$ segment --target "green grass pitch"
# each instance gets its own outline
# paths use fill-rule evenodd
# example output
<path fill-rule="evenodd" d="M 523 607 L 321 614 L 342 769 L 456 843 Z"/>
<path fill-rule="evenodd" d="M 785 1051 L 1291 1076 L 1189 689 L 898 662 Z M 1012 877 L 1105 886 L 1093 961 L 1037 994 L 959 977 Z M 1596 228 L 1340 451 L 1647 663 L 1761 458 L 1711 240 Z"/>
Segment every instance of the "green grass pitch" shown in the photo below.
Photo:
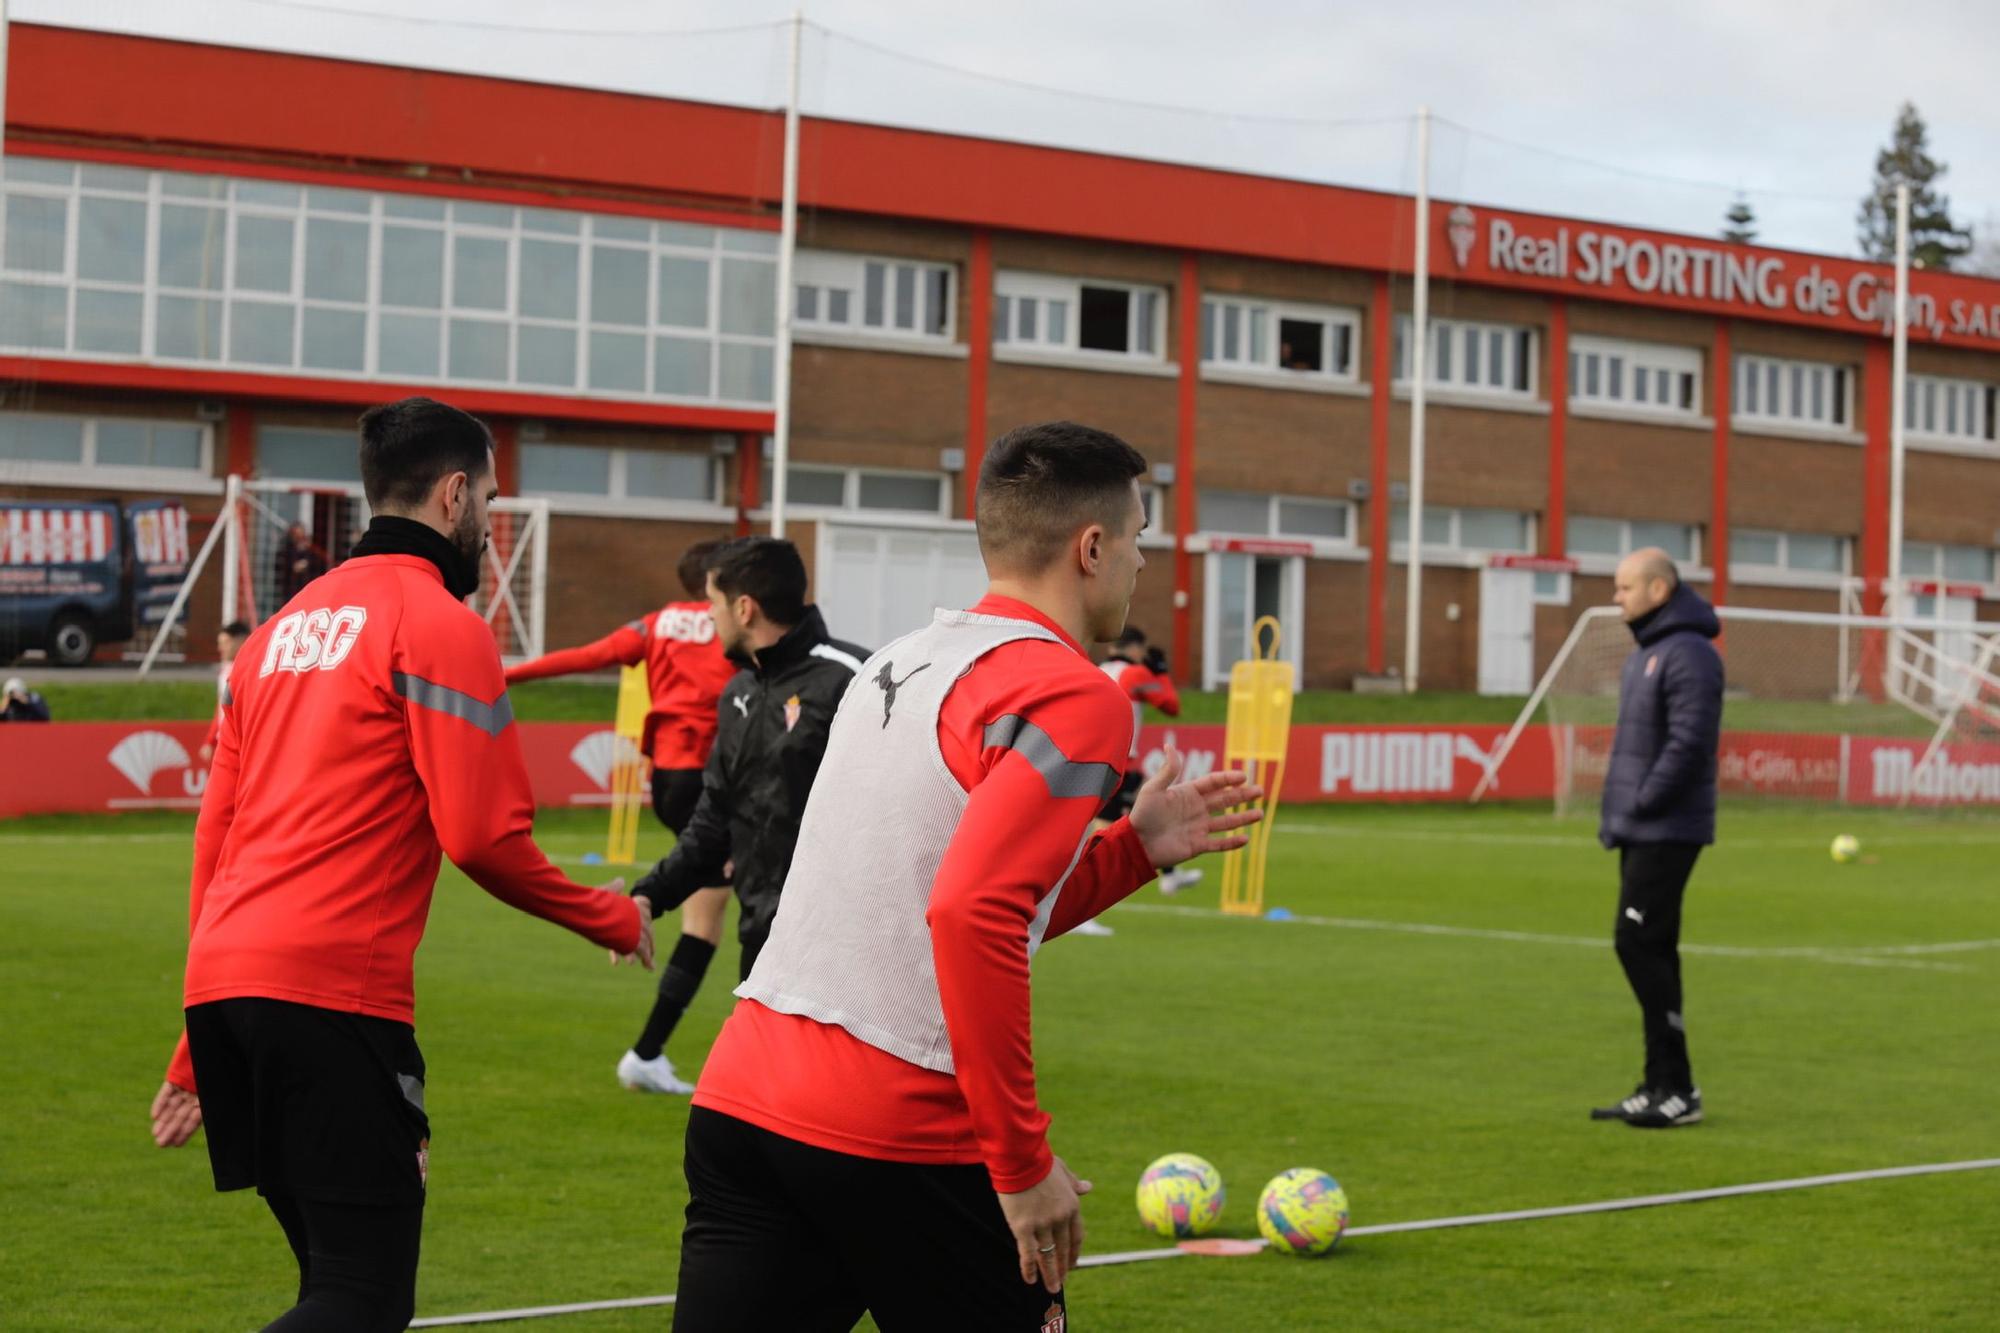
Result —
<path fill-rule="evenodd" d="M 1615 866 L 1582 825 L 1523 810 L 1353 809 L 1281 813 L 1267 900 L 1304 918 L 1281 924 L 1212 914 L 1216 876 L 1169 903 L 1150 887 L 1108 916 L 1114 938 L 1056 940 L 1036 960 L 1036 1052 L 1057 1150 L 1098 1186 L 1085 1207 L 1092 1251 L 1152 1248 L 1131 1202 L 1138 1173 L 1158 1153 L 1192 1150 L 1218 1164 L 1230 1190 L 1221 1233 L 1254 1237 L 1251 1209 L 1263 1181 L 1288 1166 L 1318 1165 L 1343 1181 L 1358 1225 L 1581 1202 L 1831 1172 L 2000 1155 L 1992 1082 L 2000 1066 L 1997 823 L 1792 808 L 1725 811 L 1722 843 L 1697 866 L 1687 906 L 1686 1011 L 1709 1123 L 1653 1136 L 1585 1119 L 1588 1106 L 1626 1092 L 1639 1066 L 1637 1014 L 1609 948 Z M 288 1304 L 295 1275 L 279 1232 L 252 1194 L 214 1195 L 200 1146 L 169 1154 L 151 1147 L 144 1116 L 175 1035 L 185 927 L 188 817 L 35 819 L 0 825 L 0 996 L 11 1068 L 0 1097 L 0 1325 L 9 1329 L 254 1328 Z M 1083 1271 L 1070 1284 L 1076 1329 L 1671 1328 L 1985 1328 L 2000 1298 L 2000 1172 L 1971 1172 L 1604 1215 L 1352 1239 L 1328 1259 L 1186 1259 Z M 653 979 L 494 901 L 447 870 L 418 962 L 418 1034 L 429 1062 L 434 1136 L 419 1315 L 671 1292 L 684 1194 L 678 1161 L 687 1103 L 622 1092 L 611 1073 L 649 1003 Z M 728 943 L 669 1054 L 694 1070 L 728 1007 L 736 956 Z M 603 814 L 546 814 L 542 841 L 566 859 L 601 846 Z M 582 1330 L 666 1327 L 668 1312 L 655 1309 L 563 1318 L 523 1327 Z M 1833 866 L 1825 847 L 1836 832 L 1858 833 L 1873 864 Z M 1888 949 L 1974 941 L 1985 947 L 1895 953 Z M 642 850 L 663 853 L 667 836 L 649 827 Z"/>

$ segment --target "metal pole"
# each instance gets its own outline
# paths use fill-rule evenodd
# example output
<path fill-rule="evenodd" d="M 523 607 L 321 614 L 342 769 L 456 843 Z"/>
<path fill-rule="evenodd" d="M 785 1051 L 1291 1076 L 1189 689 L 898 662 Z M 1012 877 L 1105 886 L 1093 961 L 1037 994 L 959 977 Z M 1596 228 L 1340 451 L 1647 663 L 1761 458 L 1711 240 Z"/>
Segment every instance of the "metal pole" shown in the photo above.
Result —
<path fill-rule="evenodd" d="M 1890 439 L 1891 463 L 1888 567 L 1889 572 L 1888 615 L 1899 616 L 1904 595 L 1903 564 L 1905 438 L 1909 256 L 1909 185 L 1897 186 L 1895 280 Z"/>
<path fill-rule="evenodd" d="M 784 141 L 781 236 L 777 280 L 777 341 L 774 376 L 774 451 L 771 496 L 771 532 L 774 537 L 785 537 L 790 443 L 792 342 L 795 301 L 793 276 L 797 228 L 797 200 L 802 14 L 796 10 L 790 22 L 789 69 Z"/>
<path fill-rule="evenodd" d="M 1419 685 L 1425 459 L 1425 416 L 1428 339 L 1428 263 L 1430 224 L 1428 183 L 1430 114 L 1427 106 L 1419 108 L 1417 123 L 1418 147 L 1413 311 L 1411 337 L 1410 474 L 1408 492 L 1408 531 L 1404 683 L 1405 692 L 1415 693 Z"/>

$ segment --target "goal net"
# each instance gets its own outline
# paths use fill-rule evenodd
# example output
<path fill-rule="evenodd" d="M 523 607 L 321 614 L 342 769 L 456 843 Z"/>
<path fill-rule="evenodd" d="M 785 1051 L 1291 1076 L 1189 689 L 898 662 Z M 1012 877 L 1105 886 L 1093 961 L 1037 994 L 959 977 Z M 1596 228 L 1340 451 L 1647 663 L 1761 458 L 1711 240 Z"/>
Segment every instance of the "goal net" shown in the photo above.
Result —
<path fill-rule="evenodd" d="M 141 672 L 148 668 L 174 628 L 184 623 L 193 594 L 202 587 L 216 588 L 218 624 L 241 619 L 254 628 L 281 608 L 312 579 L 344 561 L 369 523 L 369 509 L 359 489 L 300 486 L 230 477 L 212 538 L 203 546 L 157 633 Z M 490 505 L 491 540 L 481 564 L 481 586 L 467 602 L 491 626 L 503 659 L 512 661 L 541 655 L 544 649 L 547 571 L 548 508 L 546 500 L 502 498 Z"/>
<path fill-rule="evenodd" d="M 1732 607 L 1717 608 L 1724 631 L 1717 642 L 1727 676 L 1717 777 L 1722 796 L 1883 807 L 1964 807 L 2000 811 L 2000 625 L 1917 616 L 1899 618 Z M 1617 717 L 1621 674 L 1636 645 L 1615 608 L 1598 606 L 1582 614 L 1496 755 L 1491 772 L 1518 746 L 1546 746 L 1553 769 L 1556 813 L 1594 813 L 1602 793 Z"/>

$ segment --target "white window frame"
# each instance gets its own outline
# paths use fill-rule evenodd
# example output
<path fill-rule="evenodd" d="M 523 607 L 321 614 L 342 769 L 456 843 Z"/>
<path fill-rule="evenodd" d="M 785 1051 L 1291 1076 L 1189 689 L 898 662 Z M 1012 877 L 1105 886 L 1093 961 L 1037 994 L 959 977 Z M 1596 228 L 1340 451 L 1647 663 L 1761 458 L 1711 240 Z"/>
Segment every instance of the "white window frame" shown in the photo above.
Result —
<path fill-rule="evenodd" d="M 1483 556 L 1494 554 L 1531 554 L 1536 550 L 1540 518 L 1534 512 L 1509 510 L 1496 506 L 1447 506 L 1426 504 L 1425 518 L 1444 512 L 1450 516 L 1450 534 L 1448 542 L 1440 543 L 1426 540 L 1423 544 L 1423 551 L 1453 554 L 1462 553 Z M 1463 515 L 1466 510 L 1505 513 L 1523 518 L 1525 522 L 1523 545 L 1518 548 L 1469 547 L 1462 543 Z M 1393 501 L 1390 526 L 1392 548 L 1407 552 L 1408 540 L 1397 541 L 1393 536 L 1395 506 L 1408 513 L 1408 501 Z"/>
<path fill-rule="evenodd" d="M 1699 417 L 1703 406 L 1702 354 L 1694 348 L 1589 336 L 1575 336 L 1568 343 L 1568 391 L 1570 404 L 1668 417 Z M 1657 393 L 1664 382 L 1674 391 L 1674 402 L 1661 402 Z M 1685 406 L 1680 400 L 1685 386 Z M 1643 390 L 1646 398 L 1636 396 Z"/>
<path fill-rule="evenodd" d="M 1161 286 L 1106 279 L 1061 277 L 1004 270 L 995 275 L 994 328 L 987 333 L 995 346 L 1107 363 L 1165 364 L 1165 337 L 1168 289 Z M 1128 348 L 1124 352 L 1082 347 L 1080 340 L 1083 290 L 1089 287 L 1130 293 L 1127 324 Z M 1141 296 L 1152 295 L 1151 351 L 1137 350 Z M 1061 340 L 1048 337 L 1048 310 L 1051 302 L 1064 302 L 1064 328 Z M 1034 336 L 1022 337 L 1020 302 L 1035 302 Z"/>
<path fill-rule="evenodd" d="M 144 191 L 83 185 L 80 170 L 97 164 L 37 158 L 70 169 L 68 183 L 25 180 L 5 172 L 4 195 L 61 199 L 67 208 L 65 250 L 61 271 L 3 271 L 4 281 L 64 290 L 66 326 L 62 346 L 5 348 L 29 355 L 114 364 L 153 364 L 204 370 L 399 384 L 420 383 L 610 401 L 682 403 L 764 409 L 771 401 L 721 395 L 725 348 L 767 355 L 775 369 L 775 303 L 769 333 L 732 333 L 722 329 L 720 301 L 724 261 L 776 266 L 776 236 L 758 229 L 590 213 L 529 204 L 500 204 L 375 189 L 335 189 L 296 181 L 198 174 L 194 181 L 220 182 L 219 193 L 201 197 L 169 191 L 168 178 L 183 179 L 183 173 L 144 171 Z M 147 238 L 139 283 L 79 279 L 80 202 L 89 195 L 144 204 Z M 163 208 L 173 206 L 213 207 L 223 215 L 218 282 L 207 288 L 168 287 L 158 277 Z M 359 224 L 367 228 L 365 300 L 346 301 L 304 296 L 306 236 L 312 218 Z M 442 238 L 441 301 L 436 307 L 400 306 L 381 292 L 384 231 L 388 226 L 435 232 Z M 539 239 L 577 246 L 577 308 L 569 319 L 522 315 L 519 268 L 522 243 Z M 646 316 L 640 325 L 610 325 L 595 320 L 590 309 L 593 250 L 608 245 L 646 254 Z M 77 346 L 76 297 L 81 289 L 138 296 L 143 310 L 138 353 L 88 351 Z M 251 217 L 288 221 L 292 231 L 291 275 L 284 292 L 242 290 L 236 282 L 239 225 Z M 453 305 L 455 240 L 461 236 L 497 239 L 506 247 L 506 297 L 503 309 L 464 309 Z M 216 353 L 213 357 L 164 356 L 158 352 L 159 302 L 176 297 L 218 302 L 221 307 Z M 361 371 L 305 366 L 302 354 L 307 307 L 362 315 L 364 324 Z M 290 307 L 290 356 L 284 361 L 231 360 L 229 350 L 237 303 L 266 300 Z M 706 324 L 698 329 L 661 324 L 657 291 L 660 261 L 675 256 L 707 261 Z M 380 333 L 384 314 L 430 318 L 438 322 L 437 374 L 381 370 Z M 500 379 L 450 375 L 450 328 L 455 317 L 500 323 L 506 331 L 505 373 Z M 590 388 L 590 335 L 594 332 L 634 335 L 643 340 L 644 378 L 641 389 L 605 390 Z M 523 379 L 517 366 L 521 330 L 535 327 L 562 330 L 576 339 L 575 363 L 567 384 Z M 664 393 L 656 389 L 656 339 L 682 337 L 708 345 L 708 382 L 699 393 Z M 420 199 L 437 204 L 442 218 L 389 216 L 388 204 Z M 238 196 L 274 186 L 298 191 L 288 205 Z M 367 205 L 363 211 L 334 207 L 334 199 Z M 621 234 L 636 224 L 646 230 L 643 239 Z"/>
<path fill-rule="evenodd" d="M 699 509 L 705 512 L 723 505 L 724 472 L 723 459 L 712 452 L 698 454 L 692 450 L 649 450 L 620 446 L 599 445 L 584 441 L 545 438 L 521 441 L 522 446 L 605 449 L 610 454 L 606 492 L 529 489 L 524 485 L 520 491 L 524 498 L 548 499 L 554 508 L 575 511 L 618 511 L 641 514 Z M 682 497 L 635 496 L 628 493 L 628 468 L 631 455 L 674 452 L 702 458 L 708 465 L 710 482 L 707 498 Z"/>
<path fill-rule="evenodd" d="M 1977 582 L 1983 585 L 2000 584 L 2000 548 L 1983 547 L 1968 543 L 1957 543 L 1905 538 L 1901 571 L 1905 580 L 1928 581 L 1940 583 L 1956 583 Z M 1949 574 L 1944 569 L 1945 552 L 1949 548 L 1977 551 L 1984 557 L 1986 566 L 1983 575 L 1975 580 Z M 1928 567 L 1920 567 L 1911 561 L 1912 548 L 1930 547 L 1932 558 Z"/>
<path fill-rule="evenodd" d="M 1570 606 L 1573 596 L 1573 573 L 1565 570 L 1530 570 L 1534 578 L 1533 602 L 1538 605 Z M 1547 592 L 1543 588 L 1544 578 L 1551 580 Z"/>
<path fill-rule="evenodd" d="M 873 518 L 886 515 L 900 515 L 912 518 L 949 518 L 952 501 L 951 476 L 945 472 L 875 467 L 846 467 L 809 463 L 792 463 L 791 471 L 841 475 L 843 479 L 842 500 L 838 507 L 788 501 L 787 510 L 809 515 L 861 515 Z M 939 504 L 935 512 L 930 510 L 866 508 L 860 504 L 861 479 L 865 475 L 891 477 L 916 477 L 939 482 Z"/>
<path fill-rule="evenodd" d="M 1905 398 L 1905 433 L 1910 440 L 1988 451 L 2000 450 L 2000 386 L 1977 380 L 1915 374 L 1908 376 Z"/>
<path fill-rule="evenodd" d="M 804 333 L 825 332 L 892 341 L 900 340 L 947 344 L 956 342 L 957 270 L 955 265 L 874 254 L 805 250 L 799 251 L 792 295 L 795 327 Z M 900 271 L 909 271 L 914 287 L 914 326 L 906 329 L 894 324 L 894 287 Z M 883 322 L 874 326 L 866 322 L 866 296 L 868 272 L 873 265 L 883 268 L 884 295 Z M 832 320 L 830 292 L 845 292 L 849 320 Z M 927 279 L 939 273 L 946 278 L 941 310 L 932 310 L 932 285 Z M 800 308 L 801 297 L 809 289 L 815 294 L 810 316 Z M 933 314 L 942 315 L 942 332 L 930 330 Z"/>
<path fill-rule="evenodd" d="M 1821 586 L 1838 587 L 1853 573 L 1854 539 L 1843 534 L 1827 533 L 1789 533 L 1781 530 L 1744 527 L 1732 531 L 1729 570 L 1730 581 L 1773 586 Z M 1837 571 L 1805 570 L 1791 566 L 1788 559 L 1790 540 L 1793 535 L 1836 539 L 1841 555 L 1841 568 Z M 1736 553 L 1738 542 L 1745 536 L 1777 539 L 1778 559 L 1776 564 L 1750 562 L 1740 559 Z"/>
<path fill-rule="evenodd" d="M 78 462 L 0 459 L 0 481 L 27 486 L 101 487 L 112 490 L 156 490 L 187 494 L 220 494 L 224 484 L 214 476 L 214 430 L 211 424 L 180 419 L 0 409 L 0 415 L 81 421 L 82 425 L 81 451 Z M 104 464 L 97 461 L 97 427 L 102 422 L 197 429 L 199 436 L 199 462 L 190 468 Z"/>
<path fill-rule="evenodd" d="M 1263 500 L 1266 511 L 1264 526 L 1260 530 L 1248 532 L 1207 528 L 1197 521 L 1198 531 L 1207 536 L 1265 538 L 1322 543 L 1346 547 L 1355 547 L 1358 521 L 1357 506 L 1349 499 L 1281 493 L 1264 493 L 1215 488 L 1212 493 L 1233 495 L 1240 498 Z M 1341 537 L 1330 537 L 1317 533 L 1305 533 L 1283 530 L 1280 519 L 1283 503 L 1305 504 L 1337 511 L 1343 515 L 1345 531 Z M 1201 498 L 1197 495 L 1197 515 Z"/>
<path fill-rule="evenodd" d="M 1586 566 L 1612 568 L 1639 546 L 1633 530 L 1636 523 L 1665 521 L 1620 519 L 1596 515 L 1570 515 L 1567 520 L 1566 534 L 1572 531 L 1577 520 L 1618 524 L 1620 531 L 1619 550 L 1614 553 L 1593 551 L 1581 552 L 1574 549 L 1573 544 L 1566 541 L 1566 554 Z M 1685 528 L 1689 554 L 1685 559 L 1675 558 L 1685 574 L 1688 570 L 1702 568 L 1704 529 L 1700 523 L 1673 524 Z"/>
<path fill-rule="evenodd" d="M 1262 298 L 1208 293 L 1202 297 L 1200 341 L 1202 366 L 1235 373 L 1352 384 L 1357 382 L 1360 347 L 1361 312 L 1352 308 L 1291 303 Z M 1318 370 L 1288 368 L 1281 363 L 1281 324 L 1286 320 L 1319 324 L 1323 331 L 1324 366 Z M 1233 314 L 1239 329 L 1237 357 L 1227 356 L 1227 322 Z M 1333 353 L 1345 333 L 1346 365 L 1335 365 Z M 1253 353 L 1253 329 L 1261 325 L 1264 337 L 1261 355 Z"/>
<path fill-rule="evenodd" d="M 1461 394 L 1486 396 L 1497 400 L 1534 401 L 1539 397 L 1539 360 L 1541 340 L 1534 326 L 1469 320 L 1432 318 L 1427 323 L 1429 347 L 1426 359 L 1427 387 Z M 1392 355 L 1394 384 L 1407 387 L 1409 380 L 1409 347 L 1410 315 L 1397 315 L 1394 321 Z M 1465 379 L 1462 372 L 1468 361 L 1463 354 L 1466 333 L 1480 334 L 1480 379 L 1476 382 Z M 1486 373 L 1495 334 L 1503 335 L 1499 344 L 1505 354 L 1506 384 L 1494 386 Z M 1439 355 L 1448 342 L 1451 348 L 1449 354 Z M 1525 368 L 1521 364 L 1521 350 L 1525 349 Z"/>
<path fill-rule="evenodd" d="M 1856 374 L 1852 366 L 1840 363 L 1781 358 L 1745 353 L 1735 355 L 1732 371 L 1731 411 L 1734 425 L 1751 430 L 1773 426 L 1790 431 L 1848 436 L 1857 434 L 1854 410 Z M 1825 410 L 1818 416 L 1810 415 L 1815 385 Z"/>

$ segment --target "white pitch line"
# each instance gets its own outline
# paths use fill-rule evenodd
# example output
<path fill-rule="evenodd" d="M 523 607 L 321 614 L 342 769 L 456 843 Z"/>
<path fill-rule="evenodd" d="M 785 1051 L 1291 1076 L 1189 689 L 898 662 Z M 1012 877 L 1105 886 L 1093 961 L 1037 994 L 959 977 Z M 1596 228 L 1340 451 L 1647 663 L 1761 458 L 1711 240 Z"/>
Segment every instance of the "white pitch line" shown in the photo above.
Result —
<path fill-rule="evenodd" d="M 1604 1213 L 1866 1182 L 2000 1168 L 2000 1157 L 1836 1173 L 1550 1207 L 1464 1215 L 1348 1228 L 1345 1239 Z M 663 1295 L 429 1317 L 412 1321 L 410 1328 L 454 1326 L 673 1304 L 675 1295 Z M 1189 1252 L 1176 1247 L 1118 1252 L 1084 1257 L 1078 1267 L 1091 1268 L 1190 1257 Z"/>
<path fill-rule="evenodd" d="M 1386 826 L 1378 824 L 1342 824 L 1283 820 L 1276 826 L 1276 833 L 1374 840 L 1433 842 L 1444 838 L 1457 843 L 1561 847 L 1599 852 L 1594 833 L 1580 827 L 1575 834 L 1490 832 L 1439 823 Z M 1900 846 L 1928 847 L 1943 845 L 1974 846 L 2000 846 L 2000 831 L 1990 835 L 1871 834 L 1866 841 L 1869 847 Z M 1720 850 L 1735 848 L 1784 848 L 1817 849 L 1826 847 L 1831 839 L 1806 836 L 1761 838 L 1728 836 L 1726 830 L 1717 845 Z"/>
<path fill-rule="evenodd" d="M 1309 915 L 1294 915 L 1272 924 L 1300 924 L 1343 929 L 1603 949 L 1609 948 L 1609 938 L 1569 936 L 1535 932 Z M 1848 966 L 1897 968 L 1911 970 L 1962 972 L 1970 969 L 1954 964 L 1927 962 L 1873 952 L 1844 952 L 1817 946 L 1741 946 L 1682 943 L 1680 949 L 1683 954 L 1724 957 L 1792 959 Z M 1113 910 L 1216 920 L 1221 915 L 1209 909 L 1126 901 Z M 1232 916 L 1226 919 L 1244 921 L 1268 921 L 1264 918 Z M 1931 947 L 1920 946 L 1880 946 L 1905 951 Z M 1967 941 L 1962 946 L 1984 947 L 1985 941 Z"/>

